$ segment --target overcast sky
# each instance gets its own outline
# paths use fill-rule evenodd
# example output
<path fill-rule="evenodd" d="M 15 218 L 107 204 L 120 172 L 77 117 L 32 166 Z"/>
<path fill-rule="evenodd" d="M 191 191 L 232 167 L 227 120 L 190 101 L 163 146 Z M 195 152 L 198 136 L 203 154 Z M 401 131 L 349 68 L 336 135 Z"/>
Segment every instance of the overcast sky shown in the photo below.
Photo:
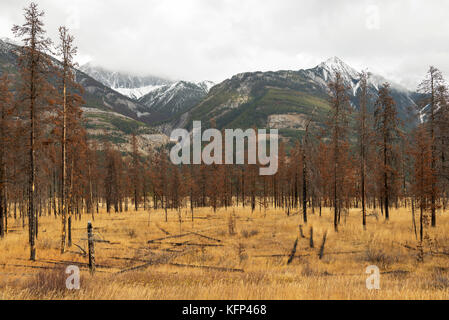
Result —
<path fill-rule="evenodd" d="M 114 70 L 163 76 L 175 79 L 221 81 L 239 72 L 289 69 L 294 70 L 311 67 L 332 56 L 336 56 L 357 69 L 366 68 L 413 89 L 424 75 L 429 65 L 436 65 L 449 78 L 449 1 L 400 0 L 396 1 L 322 1 L 274 0 L 75 0 L 68 1 L 53 0 L 36 1 L 47 14 L 44 19 L 49 36 L 56 41 L 58 25 L 66 25 L 71 29 L 79 49 L 78 62 L 83 63 L 88 61 Z M 0 37 L 11 37 L 11 25 L 23 23 L 22 8 L 28 5 L 29 1 L 0 0 Z"/>

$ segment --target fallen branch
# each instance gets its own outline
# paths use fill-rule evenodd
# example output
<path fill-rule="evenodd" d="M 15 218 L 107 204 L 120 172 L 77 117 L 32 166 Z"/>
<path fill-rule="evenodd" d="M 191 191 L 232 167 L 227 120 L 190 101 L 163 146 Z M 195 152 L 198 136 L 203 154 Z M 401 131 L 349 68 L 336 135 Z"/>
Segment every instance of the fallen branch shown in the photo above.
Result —
<path fill-rule="evenodd" d="M 30 268 L 39 269 L 60 269 L 56 267 L 42 266 L 37 266 L 33 265 L 33 266 L 28 265 L 12 264 L 0 264 L 1 265 L 5 267 L 9 266 L 18 267 Z"/>
<path fill-rule="evenodd" d="M 165 237 L 149 240 L 148 239 L 147 243 L 151 243 L 159 241 L 173 238 L 177 238 L 182 237 L 193 234 L 195 232 L 189 232 L 187 233 L 175 235 L 173 235 Z"/>
<path fill-rule="evenodd" d="M 424 254 L 429 255 L 445 255 L 449 256 L 449 253 L 445 252 L 431 251 L 427 252 L 424 252 Z M 420 249 L 418 248 L 413 247 L 405 244 L 403 244 L 399 242 L 393 241 L 393 242 L 398 244 L 404 247 L 405 248 L 416 251 L 420 251 Z"/>
<path fill-rule="evenodd" d="M 82 256 L 83 257 L 87 256 L 86 255 L 80 252 L 69 250 L 64 252 L 66 253 L 70 253 Z"/>
<path fill-rule="evenodd" d="M 166 239 L 177 238 L 182 237 L 200 232 L 203 232 L 212 229 L 220 227 L 227 225 L 228 224 L 221 224 L 219 225 L 214 225 L 216 226 L 206 228 L 201 230 L 193 231 L 181 234 L 173 235 L 172 235 L 165 237 L 149 240 L 148 239 L 147 243 L 151 243 L 155 241 L 165 240 Z M 196 217 L 195 218 L 196 220 Z"/>
<path fill-rule="evenodd" d="M 406 248 L 411 250 L 420 251 L 420 249 L 414 247 L 408 246 L 410 245 L 403 244 L 399 242 L 393 241 L 393 243 L 396 243 Z"/>
<path fill-rule="evenodd" d="M 74 245 L 80 249 L 82 251 L 83 255 L 83 256 L 87 256 L 87 252 L 80 246 L 74 243 Z"/>
<path fill-rule="evenodd" d="M 121 274 L 127 272 L 136 270 L 148 267 L 148 266 L 160 264 L 165 264 L 177 257 L 178 257 L 191 252 L 193 250 L 186 250 L 176 254 L 166 255 L 160 256 L 141 265 L 136 266 L 124 269 L 116 273 L 117 274 Z"/>
<path fill-rule="evenodd" d="M 184 264 L 172 263 L 168 263 L 168 265 L 180 267 L 181 267 L 200 268 L 205 269 L 221 271 L 230 272 L 244 272 L 244 270 L 242 269 L 228 268 L 211 266 L 193 265 Z"/>
<path fill-rule="evenodd" d="M 334 252 L 326 253 L 327 255 L 352 254 L 363 253 L 366 251 L 345 251 L 343 252 Z M 256 255 L 252 257 L 259 257 L 257 258 L 266 257 L 266 258 L 273 257 L 289 257 L 292 255 L 290 254 L 274 254 L 270 255 Z M 296 253 L 296 256 L 293 258 L 297 258 L 306 256 L 310 256 L 313 254 L 309 253 Z"/>
<path fill-rule="evenodd" d="M 158 250 L 168 252 L 174 253 L 183 252 L 183 250 L 176 250 L 172 248 L 159 248 L 161 249 L 156 249 Z"/>
<path fill-rule="evenodd" d="M 161 227 L 157 224 L 156 223 L 156 227 L 161 231 L 167 235 L 170 235 L 170 233 Z"/>
<path fill-rule="evenodd" d="M 445 252 L 431 252 L 431 254 L 440 255 L 442 255 L 449 256 L 449 253 Z"/>
<path fill-rule="evenodd" d="M 91 241 L 102 243 L 115 244 L 120 244 L 120 242 L 112 242 L 108 240 L 95 239 Z M 79 239 L 82 240 L 87 241 L 88 239 L 83 238 Z"/>
<path fill-rule="evenodd" d="M 151 243 L 158 244 L 165 244 L 175 246 L 191 246 L 210 247 L 221 247 L 225 245 L 221 244 L 208 244 L 194 243 L 190 243 L 190 241 L 180 242 L 164 242 L 156 241 Z"/>
<path fill-rule="evenodd" d="M 34 276 L 34 274 L 30 273 L 21 273 L 5 272 L 0 272 L 0 275 L 11 276 Z"/>
<path fill-rule="evenodd" d="M 9 266 L 13 267 L 24 268 L 40 269 L 51 270 L 60 270 L 60 267 L 41 266 L 31 265 L 10 264 L 9 264 L 0 264 L 0 266 L 9 267 Z M 87 268 L 77 265 L 83 270 L 87 270 Z M 102 272 L 107 273 L 107 271 L 103 270 L 98 270 L 98 272 Z M 40 262 L 48 263 L 50 262 L 41 261 Z"/>
<path fill-rule="evenodd" d="M 260 258 L 279 258 L 290 257 L 290 255 L 288 254 L 274 254 L 270 255 L 256 255 L 251 257 Z M 296 255 L 291 259 L 298 258 L 306 256 L 310 256 L 310 254 L 299 254 L 297 255 Z"/>
<path fill-rule="evenodd" d="M 38 260 L 38 262 L 49 263 L 53 264 L 66 265 L 72 265 L 83 266 L 88 267 L 88 263 L 82 262 L 72 261 L 68 261 L 60 260 L 62 261 L 57 260 L 53 260 L 49 259 L 50 260 Z M 95 266 L 100 268 L 104 268 L 109 269 L 114 268 L 116 267 L 104 265 L 100 265 L 96 264 Z"/>
<path fill-rule="evenodd" d="M 199 217 L 195 216 L 195 219 L 207 219 L 205 220 L 213 219 L 217 219 L 219 218 L 215 218 L 210 216 L 197 216 Z"/>
<path fill-rule="evenodd" d="M 191 241 L 189 240 L 182 242 L 167 242 L 157 241 L 151 242 L 154 244 L 164 244 L 176 246 L 180 246 L 185 245 Z"/>
<path fill-rule="evenodd" d="M 134 258 L 124 257 L 108 257 L 109 259 L 122 260 L 130 261 L 141 262 L 148 262 L 148 260 Z"/>
<path fill-rule="evenodd" d="M 208 239 L 214 241 L 221 242 L 221 240 L 220 239 L 216 239 L 211 237 L 200 234 L 196 232 L 193 232 L 193 234 L 197 235 L 206 239 Z"/>

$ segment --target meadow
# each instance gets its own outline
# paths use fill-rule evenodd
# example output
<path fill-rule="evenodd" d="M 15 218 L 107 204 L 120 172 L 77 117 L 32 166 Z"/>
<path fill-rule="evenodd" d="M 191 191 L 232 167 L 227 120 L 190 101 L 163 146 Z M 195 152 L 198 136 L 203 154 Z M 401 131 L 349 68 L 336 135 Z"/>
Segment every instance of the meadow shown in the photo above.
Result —
<path fill-rule="evenodd" d="M 247 207 L 220 208 L 215 212 L 209 208 L 195 208 L 193 221 L 189 210 L 168 211 L 168 222 L 163 210 L 142 210 L 107 214 L 103 207 L 92 222 L 94 231 L 96 269 L 93 275 L 88 269 L 86 225 L 93 218 L 86 214 L 72 221 L 72 245 L 64 254 L 60 254 L 60 238 L 61 220 L 52 216 L 40 216 L 36 261 L 29 261 L 28 229 L 22 227 L 22 221 L 10 219 L 9 233 L 0 242 L 0 299 L 245 299 L 449 299 L 449 214 L 438 211 L 438 225 L 434 228 L 426 227 L 422 247 L 415 236 L 410 210 L 405 208 L 392 209 L 389 222 L 380 215 L 368 215 L 366 231 L 362 229 L 360 209 L 352 209 L 342 219 L 338 233 L 333 230 L 331 209 L 323 208 L 322 215 L 310 212 L 307 225 L 303 223 L 302 216 L 295 212 L 288 214 L 282 209 L 258 209 L 253 212 Z M 69 265 L 78 265 L 81 271 L 80 290 L 67 290 L 65 268 Z M 368 289 L 366 267 L 376 265 L 380 271 L 380 289 Z"/>

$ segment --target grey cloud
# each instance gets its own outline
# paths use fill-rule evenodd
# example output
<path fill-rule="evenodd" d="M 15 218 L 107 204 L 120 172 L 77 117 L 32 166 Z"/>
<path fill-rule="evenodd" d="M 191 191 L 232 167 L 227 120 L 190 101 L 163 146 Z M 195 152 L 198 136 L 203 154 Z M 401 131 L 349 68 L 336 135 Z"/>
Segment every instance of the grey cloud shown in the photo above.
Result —
<path fill-rule="evenodd" d="M 331 56 L 337 56 L 357 68 L 365 67 L 412 88 L 423 77 L 428 66 L 434 65 L 440 68 L 445 74 L 449 74 L 449 60 L 447 56 L 449 49 L 449 20 L 447 16 L 449 1 L 317 1 L 279 0 L 160 0 L 96 1 L 78 0 L 69 1 L 43 0 L 37 2 L 46 13 L 45 21 L 50 36 L 56 40 L 56 30 L 59 25 L 68 24 L 73 27 L 80 53 L 80 61 L 90 60 L 107 68 L 143 74 L 161 75 L 175 79 L 220 81 L 236 73 L 259 70 L 298 69 L 311 66 Z M 10 36 L 10 24 L 22 22 L 21 10 L 29 1 L 1 0 L 0 5 L 0 36 Z"/>

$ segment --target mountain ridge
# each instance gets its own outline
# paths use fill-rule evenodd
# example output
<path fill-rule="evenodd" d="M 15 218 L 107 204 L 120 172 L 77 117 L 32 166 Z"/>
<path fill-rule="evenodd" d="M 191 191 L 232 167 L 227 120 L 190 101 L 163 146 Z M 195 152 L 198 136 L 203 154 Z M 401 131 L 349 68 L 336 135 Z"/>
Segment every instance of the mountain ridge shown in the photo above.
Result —
<path fill-rule="evenodd" d="M 157 128 L 151 127 L 139 119 L 139 113 L 143 111 L 143 107 L 137 102 L 104 85 L 91 77 L 82 71 L 75 69 L 75 80 L 84 87 L 84 92 L 82 96 L 85 103 L 82 107 L 85 124 L 84 124 L 90 139 L 108 140 L 114 144 L 121 150 L 130 150 L 130 143 L 132 134 L 134 133 L 140 136 L 139 141 L 142 152 L 147 152 L 150 145 L 159 144 L 160 139 L 158 136 L 152 141 L 152 135 L 160 134 Z M 6 72 L 12 75 L 18 74 L 17 56 L 15 52 L 19 45 L 0 40 L 0 75 Z M 58 59 L 51 57 L 53 63 L 60 64 Z"/>
<path fill-rule="evenodd" d="M 138 100 L 139 98 L 153 90 L 165 85 L 172 84 L 174 81 L 151 75 L 145 76 L 139 76 L 126 72 L 112 71 L 100 66 L 95 65 L 91 63 L 87 63 L 78 68 L 82 71 L 106 86 L 134 100 Z"/>
<path fill-rule="evenodd" d="M 336 72 L 340 72 L 347 88 L 351 106 L 358 110 L 359 72 L 337 57 L 331 57 L 312 68 L 295 70 L 261 71 L 239 73 L 217 84 L 207 81 L 197 82 L 164 80 L 160 78 L 141 78 L 128 74 L 109 71 L 105 74 L 99 73 L 95 75 L 108 84 L 126 90 L 132 90 L 149 86 L 146 93 L 142 91 L 139 98 L 124 95 L 81 70 L 76 71 L 77 80 L 85 88 L 86 116 L 92 118 L 90 130 L 98 133 L 98 127 L 117 127 L 114 140 L 120 140 L 119 134 L 130 135 L 129 127 L 145 128 L 145 134 L 152 133 L 169 135 L 171 130 L 178 127 L 190 129 L 193 120 L 201 120 L 206 128 L 213 118 L 218 128 L 247 128 L 255 126 L 262 128 L 278 128 L 283 137 L 292 138 L 303 134 L 305 120 L 310 119 L 314 125 L 319 126 L 323 124 L 329 109 L 327 83 L 334 78 Z M 391 81 L 391 93 L 397 104 L 399 116 L 403 120 L 407 118 L 410 107 L 420 95 Z M 15 45 L 0 40 L 0 71 L 15 70 L 14 56 L 11 52 Z M 382 75 L 371 74 L 368 82 L 370 98 L 375 100 L 380 85 L 387 81 Z M 127 117 L 126 121 L 117 114 Z M 371 100 L 371 112 L 374 105 Z"/>
<path fill-rule="evenodd" d="M 323 125 L 329 110 L 328 95 L 328 81 L 333 79 L 336 72 L 340 72 L 344 83 L 347 88 L 351 107 L 357 110 L 359 106 L 358 96 L 360 79 L 359 72 L 336 57 L 332 57 L 312 68 L 307 69 L 271 71 L 263 72 L 259 71 L 239 73 L 216 85 L 204 99 L 197 105 L 184 114 L 186 128 L 191 129 L 192 120 L 201 120 L 207 124 L 213 117 L 219 129 L 236 127 L 247 128 L 255 126 L 262 128 L 278 128 L 282 136 L 291 137 L 303 135 L 304 119 L 309 118 L 317 125 Z M 391 83 L 391 93 L 397 104 L 399 119 L 408 120 L 411 107 L 416 105 L 415 99 L 418 94 L 392 82 Z M 368 91 L 371 97 L 369 109 L 372 113 L 380 85 L 388 80 L 378 74 L 371 74 L 368 84 Z"/>

